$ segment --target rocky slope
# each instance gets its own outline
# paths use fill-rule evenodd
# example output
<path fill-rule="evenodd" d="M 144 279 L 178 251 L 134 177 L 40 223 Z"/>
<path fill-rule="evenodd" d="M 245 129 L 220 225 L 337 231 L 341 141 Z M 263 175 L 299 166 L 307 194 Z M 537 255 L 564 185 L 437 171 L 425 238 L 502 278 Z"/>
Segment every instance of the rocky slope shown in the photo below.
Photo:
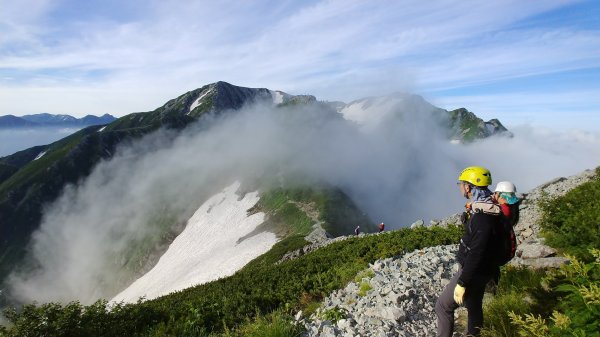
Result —
<path fill-rule="evenodd" d="M 326 337 L 341 336 L 360 337 L 375 336 L 380 337 L 403 336 L 435 336 L 437 326 L 434 310 L 435 301 L 457 268 L 455 261 L 456 245 L 433 247 L 408 253 L 394 258 L 379 260 L 370 265 L 369 269 L 361 273 L 357 280 L 348 284 L 345 288 L 334 292 L 325 299 L 316 314 L 304 318 L 301 311 L 296 316 L 296 321 L 304 326 L 307 331 L 304 336 L 319 336 Z M 543 244 L 543 239 L 539 237 L 541 211 L 538 202 L 545 197 L 557 197 L 588 181 L 595 176 L 595 171 L 587 170 L 579 174 L 565 178 L 557 178 L 522 195 L 523 200 L 520 207 L 521 217 L 516 229 L 519 240 L 517 256 L 510 264 L 517 265 L 525 265 L 533 268 L 556 267 L 567 261 L 564 257 L 555 257 L 555 250 Z M 441 220 L 433 220 L 428 226 L 445 226 L 461 221 L 458 213 Z M 308 252 L 328 244 L 331 240 L 325 240 L 305 247 L 300 254 Z M 411 227 L 424 226 L 423 220 L 417 220 Z M 383 233 L 371 235 L 387 235 Z M 340 237 L 334 240 L 344 240 Z"/>
<path fill-rule="evenodd" d="M 343 289 L 334 292 L 323 301 L 322 308 L 308 319 L 303 319 L 300 312 L 296 317 L 307 329 L 305 336 L 375 336 L 379 337 L 396 336 L 435 336 L 436 322 L 434 308 L 436 299 L 456 270 L 455 261 L 456 245 L 450 246 L 441 246 L 410 252 L 397 259 L 387 259 L 375 261 L 357 282 L 351 282 Z M 337 312 L 342 318 L 336 321 L 331 321 Z"/>

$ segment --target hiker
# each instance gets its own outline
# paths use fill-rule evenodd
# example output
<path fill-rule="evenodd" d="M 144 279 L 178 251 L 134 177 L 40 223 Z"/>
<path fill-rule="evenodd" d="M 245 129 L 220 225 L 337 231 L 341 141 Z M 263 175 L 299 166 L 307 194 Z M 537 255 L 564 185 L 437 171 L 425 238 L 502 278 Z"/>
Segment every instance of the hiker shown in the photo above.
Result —
<path fill-rule="evenodd" d="M 385 227 L 385 225 L 383 222 L 378 225 L 379 233 L 383 232 Z"/>
<path fill-rule="evenodd" d="M 494 195 L 493 199 L 500 205 L 503 215 L 510 221 L 511 226 L 515 226 L 519 219 L 519 209 L 520 199 L 516 195 L 516 189 L 515 185 L 511 182 L 507 181 L 503 181 L 498 183 L 494 191 Z"/>
<path fill-rule="evenodd" d="M 454 310 L 464 304 L 468 311 L 467 336 L 478 336 L 483 323 L 483 316 L 482 301 L 486 285 L 493 277 L 499 273 L 499 268 L 496 262 L 494 238 L 492 236 L 492 231 L 500 222 L 500 207 L 492 201 L 492 193 L 488 188 L 492 182 L 491 173 L 486 168 L 474 166 L 465 168 L 461 173 L 458 179 L 459 191 L 466 198 L 471 200 L 470 207 L 471 213 L 466 222 L 464 232 L 460 242 L 457 258 L 459 265 L 459 270 L 452 278 L 441 294 L 436 302 L 435 309 L 438 324 L 437 337 L 451 337 L 454 329 Z"/>
<path fill-rule="evenodd" d="M 354 231 L 355 235 L 359 236 L 358 235 L 360 234 L 360 226 L 357 226 Z"/>

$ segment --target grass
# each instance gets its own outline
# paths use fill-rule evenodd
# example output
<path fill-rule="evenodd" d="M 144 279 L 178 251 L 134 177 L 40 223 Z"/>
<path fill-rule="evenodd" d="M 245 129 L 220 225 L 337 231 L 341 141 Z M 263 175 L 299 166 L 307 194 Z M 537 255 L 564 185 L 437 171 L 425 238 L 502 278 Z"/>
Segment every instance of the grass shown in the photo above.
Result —
<path fill-rule="evenodd" d="M 258 208 L 273 216 L 271 220 L 280 225 L 286 225 L 294 234 L 308 234 L 312 229 L 313 220 L 303 211 L 298 208 L 293 202 L 314 205 L 324 229 L 329 233 L 335 236 L 352 234 L 354 228 L 357 224 L 367 231 L 374 231 L 375 227 L 366 216 L 361 212 L 351 199 L 338 189 L 324 184 L 315 183 L 310 185 L 306 184 L 272 188 L 261 195 Z"/>
<path fill-rule="evenodd" d="M 373 289 L 369 281 L 368 280 L 364 280 L 360 282 L 359 287 L 358 295 L 361 297 L 363 297 L 367 295 L 368 291 L 369 291 Z"/>
<path fill-rule="evenodd" d="M 301 335 L 302 329 L 293 323 L 293 317 L 279 310 L 267 315 L 257 315 L 254 320 L 248 319 L 246 323 L 241 326 L 234 331 L 223 335 L 223 337 L 286 337 L 293 337 Z"/>
<path fill-rule="evenodd" d="M 503 268 L 496 295 L 491 300 L 486 302 L 484 306 L 485 327 L 482 332 L 482 336 L 518 336 L 516 328 L 511 324 L 511 320 L 507 313 L 511 311 L 520 314 L 529 313 L 533 311 L 538 312 L 542 311 L 548 305 L 546 297 L 549 295 L 541 286 L 541 280 L 545 275 L 545 271 L 537 271 L 525 268 L 516 268 L 509 266 Z"/>
<path fill-rule="evenodd" d="M 258 208 L 266 211 L 269 216 L 269 222 L 279 227 L 286 227 L 286 234 L 299 235 L 308 235 L 312 229 L 313 222 L 306 214 L 290 201 L 298 199 L 294 195 L 290 195 L 289 191 L 282 189 L 276 189 L 262 195 L 259 203 Z"/>

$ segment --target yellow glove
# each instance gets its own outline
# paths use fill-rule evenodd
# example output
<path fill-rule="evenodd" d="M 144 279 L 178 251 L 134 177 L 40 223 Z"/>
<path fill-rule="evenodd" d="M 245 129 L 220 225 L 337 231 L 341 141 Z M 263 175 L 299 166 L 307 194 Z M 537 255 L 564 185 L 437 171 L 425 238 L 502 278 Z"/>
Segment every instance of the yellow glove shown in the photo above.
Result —
<path fill-rule="evenodd" d="M 454 298 L 455 302 L 459 305 L 462 305 L 463 301 L 463 299 L 466 288 L 462 286 L 457 284 L 454 290 Z"/>

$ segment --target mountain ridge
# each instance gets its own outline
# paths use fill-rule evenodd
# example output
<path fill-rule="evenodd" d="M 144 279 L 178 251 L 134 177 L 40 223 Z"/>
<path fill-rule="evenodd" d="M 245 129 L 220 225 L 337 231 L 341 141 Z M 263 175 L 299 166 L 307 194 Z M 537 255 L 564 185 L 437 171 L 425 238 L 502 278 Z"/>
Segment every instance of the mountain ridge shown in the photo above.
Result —
<path fill-rule="evenodd" d="M 202 126 L 204 116 L 217 115 L 238 110 L 243 107 L 255 103 L 261 103 L 282 108 L 293 106 L 317 104 L 325 107 L 327 102 L 321 102 L 311 95 L 290 95 L 280 91 L 274 91 L 264 88 L 248 88 L 240 87 L 224 82 L 216 82 L 188 92 L 168 101 L 162 106 L 152 111 L 132 113 L 119 118 L 105 126 L 89 126 L 59 141 L 45 146 L 28 149 L 0 159 L 0 232 L 2 239 L 0 243 L 0 278 L 4 278 L 23 258 L 31 235 L 39 226 L 42 218 L 44 205 L 56 200 L 68 184 L 75 184 L 88 176 L 98 162 L 112 158 L 121 144 L 127 144 L 160 129 L 174 130 L 173 136 L 197 120 Z M 445 119 L 451 130 L 461 130 L 461 124 L 466 118 L 456 118 L 457 124 L 450 119 Z M 485 128 L 485 123 L 470 112 L 469 120 L 478 121 L 474 129 Z M 473 139 L 490 136 L 491 134 L 477 133 Z M 448 111 L 438 108 L 437 112 L 442 115 Z M 419 95 L 415 102 L 426 102 Z M 334 108 L 330 108 L 332 113 L 337 113 Z"/>
<path fill-rule="evenodd" d="M 42 113 L 39 114 L 35 114 L 25 115 L 20 117 L 12 115 L 8 115 L 0 116 L 0 129 L 7 128 L 30 128 L 53 127 L 85 127 L 95 125 L 101 125 L 110 123 L 117 119 L 108 113 L 101 116 L 87 115 L 81 118 L 77 118 L 70 115 Z"/>

